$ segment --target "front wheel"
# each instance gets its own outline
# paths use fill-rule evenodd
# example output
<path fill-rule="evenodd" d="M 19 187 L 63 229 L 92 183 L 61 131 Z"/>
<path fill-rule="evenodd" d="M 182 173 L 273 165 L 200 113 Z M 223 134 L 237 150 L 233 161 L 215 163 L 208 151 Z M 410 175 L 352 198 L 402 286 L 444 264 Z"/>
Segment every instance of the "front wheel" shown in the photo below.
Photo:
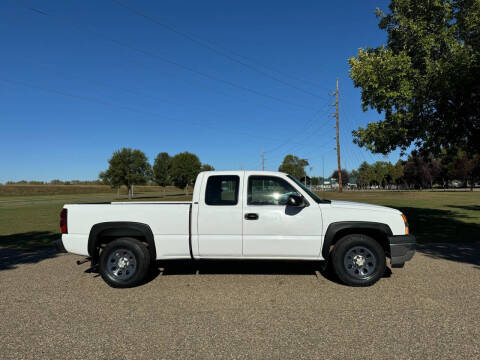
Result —
<path fill-rule="evenodd" d="M 369 286 L 378 281 L 385 271 L 386 265 L 386 261 L 385 252 L 381 245 L 371 237 L 361 234 L 351 234 L 340 239 L 334 247 L 332 255 L 332 263 L 334 271 L 340 281 L 347 285 L 354 286 Z"/>
<path fill-rule="evenodd" d="M 120 288 L 132 287 L 140 284 L 145 278 L 148 272 L 150 264 L 150 255 L 146 246 L 136 239 L 132 238 L 120 238 L 109 243 L 100 255 L 100 259 L 99 270 L 102 277 L 106 283 L 113 287 Z"/>

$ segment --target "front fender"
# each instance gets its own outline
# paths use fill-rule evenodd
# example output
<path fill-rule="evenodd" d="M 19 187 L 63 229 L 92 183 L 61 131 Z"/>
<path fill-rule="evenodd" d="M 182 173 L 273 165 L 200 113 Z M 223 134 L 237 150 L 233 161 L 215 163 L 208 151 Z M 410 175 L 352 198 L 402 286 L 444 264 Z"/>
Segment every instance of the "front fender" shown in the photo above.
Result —
<path fill-rule="evenodd" d="M 325 260 L 327 260 L 329 255 L 331 245 L 333 244 L 336 235 L 341 232 L 348 230 L 351 234 L 353 230 L 357 229 L 361 232 L 367 230 L 373 231 L 380 232 L 386 237 L 393 235 L 391 229 L 387 224 L 375 222 L 361 221 L 342 221 L 340 222 L 335 222 L 330 224 L 327 229 L 325 233 L 324 240 L 322 248 L 322 255 Z"/>

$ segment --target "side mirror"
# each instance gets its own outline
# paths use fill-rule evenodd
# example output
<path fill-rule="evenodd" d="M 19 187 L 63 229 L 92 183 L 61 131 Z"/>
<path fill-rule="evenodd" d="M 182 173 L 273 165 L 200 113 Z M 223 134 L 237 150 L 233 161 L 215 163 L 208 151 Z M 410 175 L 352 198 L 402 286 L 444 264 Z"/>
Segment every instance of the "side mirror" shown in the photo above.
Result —
<path fill-rule="evenodd" d="M 305 203 L 304 198 L 298 195 L 292 194 L 288 196 L 287 202 L 287 206 L 298 207 L 304 207 L 305 205 Z"/>

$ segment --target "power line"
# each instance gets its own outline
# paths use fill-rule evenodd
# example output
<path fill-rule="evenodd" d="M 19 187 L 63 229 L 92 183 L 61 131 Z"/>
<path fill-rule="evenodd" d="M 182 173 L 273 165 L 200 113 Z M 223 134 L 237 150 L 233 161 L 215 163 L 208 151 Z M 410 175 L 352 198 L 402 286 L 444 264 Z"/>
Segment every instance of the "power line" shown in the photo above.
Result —
<path fill-rule="evenodd" d="M 242 85 L 202 72 L 177 62 L 158 55 L 147 50 L 132 46 L 110 37 L 105 36 L 100 32 L 88 28 L 88 31 L 103 39 L 116 45 L 134 51 L 175 66 L 189 72 L 194 73 L 210 80 L 226 84 L 232 87 L 240 89 L 247 92 L 283 103 L 307 109 L 314 109 L 314 108 L 293 102 L 276 96 L 270 95 Z M 25 8 L 43 16 L 63 20 L 62 17 L 48 13 L 46 11 L 31 7 L 26 6 Z M 78 26 L 74 25 L 69 20 L 68 24 L 81 30 Z"/>
<path fill-rule="evenodd" d="M 102 86 L 105 86 L 110 89 L 112 88 L 141 97 L 147 98 L 168 104 L 185 107 L 186 106 L 193 108 L 196 108 L 216 116 L 224 118 L 227 115 L 213 111 L 209 109 L 207 110 L 202 107 L 169 100 L 165 99 L 161 97 L 152 95 L 149 93 L 135 89 L 127 88 L 129 87 L 117 86 L 119 85 L 99 80 L 98 78 L 93 79 L 95 80 L 88 79 L 89 84 L 98 84 Z M 85 75 L 81 75 L 73 71 L 69 71 L 67 72 L 59 70 L 55 67 L 55 74 L 58 75 L 70 76 L 73 75 L 77 77 L 82 77 Z M 51 68 L 50 64 L 41 63 L 37 61 L 33 61 L 23 58 L 20 60 L 38 66 L 48 67 Z M 230 96 L 226 93 L 218 92 L 223 95 Z M 272 110 L 277 110 L 272 108 L 266 107 Z"/>
<path fill-rule="evenodd" d="M 315 124 L 315 120 L 317 120 L 317 117 L 322 109 L 324 108 L 319 109 L 321 110 L 316 111 L 312 118 L 311 119 L 306 121 L 304 127 L 304 129 L 294 135 L 296 137 L 300 136 L 308 132 L 312 129 Z M 272 153 L 277 151 L 281 148 L 285 146 L 293 143 L 291 140 L 295 138 L 291 136 L 288 138 L 283 142 L 278 145 L 267 150 L 266 153 Z M 312 136 L 312 133 L 306 137 L 308 138 Z M 303 139 L 304 143 L 305 139 Z"/>
<path fill-rule="evenodd" d="M 74 94 L 57 89 L 44 87 L 30 84 L 31 83 L 16 80 L 14 81 L 0 77 L 0 81 L 12 85 L 21 86 L 54 94 L 89 102 L 95 103 L 106 106 L 121 109 L 140 114 L 164 118 L 179 122 L 181 119 L 158 113 L 147 111 L 133 107 L 116 104 L 99 98 Z M 253 134 L 236 130 L 228 129 L 222 129 L 231 133 L 235 133 L 239 135 L 257 138 L 270 141 L 280 141 L 278 139 L 260 136 Z M 203 122 L 202 123 L 193 121 L 189 124 L 203 127 L 214 131 L 223 130 L 214 125 L 210 125 Z"/>
<path fill-rule="evenodd" d="M 289 82 L 283 80 L 271 75 L 268 73 L 249 64 L 239 60 L 229 54 L 230 53 L 242 58 L 247 59 L 246 57 L 232 51 L 225 50 L 218 46 L 214 46 L 211 41 L 201 39 L 197 36 L 181 31 L 174 27 L 161 21 L 154 17 L 130 5 L 118 0 L 110 0 L 113 2 L 127 10 L 156 24 L 171 32 L 176 34 L 211 51 L 217 54 L 243 66 L 264 76 L 272 79 L 280 83 L 317 98 L 320 96 L 317 94 L 299 87 Z M 280 73 L 277 69 L 277 71 L 264 65 L 260 66 L 275 72 Z M 291 76 L 285 75 L 286 76 L 291 78 Z"/>
<path fill-rule="evenodd" d="M 317 135 L 322 131 L 330 124 L 326 122 L 323 122 L 320 127 L 315 130 L 310 131 L 310 132 L 303 140 L 303 144 L 297 145 L 298 146 L 293 146 L 288 152 L 292 153 L 297 151 L 305 147 L 311 146 L 316 144 L 312 142 L 307 142 L 307 140 Z M 323 146 L 318 147 L 321 148 L 325 146 Z"/>

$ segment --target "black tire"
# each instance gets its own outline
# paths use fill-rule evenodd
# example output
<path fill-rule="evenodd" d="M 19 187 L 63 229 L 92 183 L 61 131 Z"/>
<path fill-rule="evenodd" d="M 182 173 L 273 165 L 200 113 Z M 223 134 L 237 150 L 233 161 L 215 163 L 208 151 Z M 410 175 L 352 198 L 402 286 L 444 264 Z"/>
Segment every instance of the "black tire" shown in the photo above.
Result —
<path fill-rule="evenodd" d="M 386 265 L 386 259 L 385 252 L 382 246 L 371 237 L 361 234 L 351 234 L 343 237 L 335 244 L 331 257 L 333 269 L 336 275 L 341 282 L 347 285 L 360 287 L 373 285 L 381 278 L 385 271 Z"/>
<path fill-rule="evenodd" d="M 113 288 L 126 288 L 136 286 L 142 283 L 149 272 L 151 259 L 147 247 L 138 240 L 133 238 L 120 238 L 107 244 L 106 248 L 100 253 L 99 271 L 104 281 Z"/>

